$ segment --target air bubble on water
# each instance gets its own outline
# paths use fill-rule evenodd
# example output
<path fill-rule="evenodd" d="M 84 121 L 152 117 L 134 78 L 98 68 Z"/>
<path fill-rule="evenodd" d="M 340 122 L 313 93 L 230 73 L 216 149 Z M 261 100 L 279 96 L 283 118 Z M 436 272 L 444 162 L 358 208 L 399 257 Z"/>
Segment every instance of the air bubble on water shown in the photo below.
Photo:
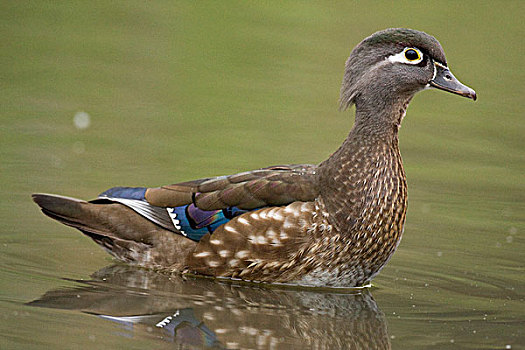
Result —
<path fill-rule="evenodd" d="M 510 227 L 508 231 L 510 233 L 508 234 L 515 235 L 517 232 L 517 228 L 513 226 L 511 227 Z"/>
<path fill-rule="evenodd" d="M 507 236 L 506 239 L 507 243 L 512 243 L 513 239 L 513 236 Z"/>
<path fill-rule="evenodd" d="M 89 127 L 91 122 L 91 118 L 89 114 L 83 111 L 80 111 L 74 114 L 73 120 L 74 124 L 77 129 L 85 129 Z"/>
<path fill-rule="evenodd" d="M 438 257 L 442 257 L 443 253 L 440 251 L 438 251 L 437 254 Z"/>

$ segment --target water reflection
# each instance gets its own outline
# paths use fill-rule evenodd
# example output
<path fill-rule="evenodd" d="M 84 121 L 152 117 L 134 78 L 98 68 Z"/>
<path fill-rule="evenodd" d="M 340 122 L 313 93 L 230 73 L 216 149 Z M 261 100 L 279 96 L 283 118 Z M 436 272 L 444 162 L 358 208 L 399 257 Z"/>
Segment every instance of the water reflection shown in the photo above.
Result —
<path fill-rule="evenodd" d="M 356 294 L 279 289 L 263 289 L 259 287 L 235 285 L 208 280 L 163 275 L 150 271 L 115 264 L 98 271 L 87 281 L 76 281 L 81 286 L 48 291 L 39 299 L 27 304 L 33 306 L 82 311 L 119 324 L 122 329 L 119 336 L 157 338 L 183 345 L 187 348 L 200 347 L 236 349 L 240 348 L 271 349 L 303 347 L 317 349 L 390 349 L 390 345 L 385 317 L 367 289 Z"/>

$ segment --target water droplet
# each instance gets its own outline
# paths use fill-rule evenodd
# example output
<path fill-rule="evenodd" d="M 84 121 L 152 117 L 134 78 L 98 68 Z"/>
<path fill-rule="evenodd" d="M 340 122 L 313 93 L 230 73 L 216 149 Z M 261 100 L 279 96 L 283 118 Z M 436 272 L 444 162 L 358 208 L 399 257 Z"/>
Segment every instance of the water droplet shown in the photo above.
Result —
<path fill-rule="evenodd" d="M 75 113 L 73 120 L 74 124 L 77 129 L 85 129 L 89 127 L 91 122 L 91 118 L 89 114 L 85 112 L 81 111 Z"/>

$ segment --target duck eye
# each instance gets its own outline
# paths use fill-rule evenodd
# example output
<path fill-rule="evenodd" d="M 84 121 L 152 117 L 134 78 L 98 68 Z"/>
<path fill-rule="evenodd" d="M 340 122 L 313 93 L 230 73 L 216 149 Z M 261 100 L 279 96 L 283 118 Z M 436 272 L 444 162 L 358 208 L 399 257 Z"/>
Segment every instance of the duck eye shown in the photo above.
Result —
<path fill-rule="evenodd" d="M 421 58 L 419 52 L 413 49 L 406 49 L 404 53 L 406 59 L 410 61 L 415 61 L 420 59 Z"/>
<path fill-rule="evenodd" d="M 393 63 L 399 63 L 403 64 L 416 65 L 420 63 L 423 59 L 423 53 L 419 49 L 412 47 L 407 47 L 396 54 L 387 57 L 386 59 Z"/>

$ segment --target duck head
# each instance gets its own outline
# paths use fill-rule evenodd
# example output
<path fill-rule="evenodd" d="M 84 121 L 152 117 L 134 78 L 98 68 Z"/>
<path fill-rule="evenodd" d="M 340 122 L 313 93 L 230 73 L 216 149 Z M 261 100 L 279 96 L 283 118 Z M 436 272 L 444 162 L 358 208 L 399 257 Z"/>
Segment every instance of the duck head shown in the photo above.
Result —
<path fill-rule="evenodd" d="M 454 93 L 471 99 L 476 100 L 476 95 L 475 91 L 459 82 L 449 70 L 443 49 L 439 42 L 433 37 L 423 32 L 404 28 L 392 28 L 377 32 L 366 38 L 353 49 L 346 63 L 344 76 L 341 91 L 341 108 L 345 109 L 356 103 L 357 108 L 367 106 L 376 110 L 383 107 L 407 103 L 415 93 L 426 88 L 434 88 Z"/>

